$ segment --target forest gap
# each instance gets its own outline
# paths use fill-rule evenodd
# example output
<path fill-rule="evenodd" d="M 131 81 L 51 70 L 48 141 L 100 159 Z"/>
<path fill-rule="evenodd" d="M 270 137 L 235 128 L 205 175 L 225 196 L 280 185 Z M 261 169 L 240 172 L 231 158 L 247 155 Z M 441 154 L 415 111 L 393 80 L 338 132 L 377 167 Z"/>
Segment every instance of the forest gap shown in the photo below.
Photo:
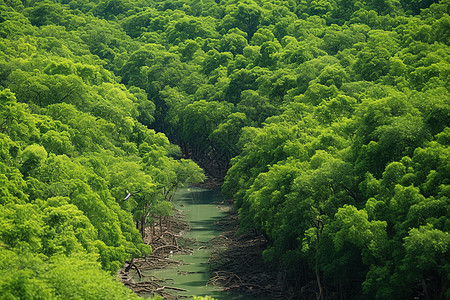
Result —
<path fill-rule="evenodd" d="M 184 264 L 172 266 L 161 269 L 143 271 L 144 277 L 140 280 L 137 274 L 133 276 L 136 281 L 144 281 L 153 276 L 166 281 L 166 285 L 184 290 L 175 293 L 180 296 L 205 296 L 207 295 L 219 300 L 238 299 L 251 299 L 241 295 L 227 293 L 219 291 L 218 287 L 207 284 L 210 277 L 210 268 L 208 262 L 212 251 L 211 240 L 220 234 L 215 223 L 221 219 L 226 213 L 227 205 L 221 204 L 222 200 L 220 190 L 214 190 L 195 187 L 186 187 L 178 190 L 175 195 L 173 201 L 175 208 L 183 211 L 183 219 L 190 223 L 191 229 L 183 234 L 183 238 L 179 243 L 193 250 L 192 254 L 173 254 L 169 258 L 175 260 L 183 261 Z"/>

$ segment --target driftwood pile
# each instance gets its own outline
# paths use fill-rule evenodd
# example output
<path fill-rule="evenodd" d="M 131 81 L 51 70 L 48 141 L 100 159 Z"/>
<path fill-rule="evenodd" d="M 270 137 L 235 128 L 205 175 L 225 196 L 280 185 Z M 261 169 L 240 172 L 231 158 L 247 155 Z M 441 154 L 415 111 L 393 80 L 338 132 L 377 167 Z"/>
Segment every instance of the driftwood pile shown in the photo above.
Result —
<path fill-rule="evenodd" d="M 223 290 L 228 291 L 247 294 L 256 299 L 262 298 L 267 299 L 291 299 L 294 297 L 277 285 L 277 275 L 276 271 L 269 268 L 264 262 L 261 255 L 266 246 L 267 241 L 262 235 L 250 234 L 246 234 L 238 235 L 239 224 L 238 215 L 235 210 L 230 209 L 230 212 L 222 219 L 216 223 L 219 227 L 222 234 L 213 240 L 214 250 L 209 260 L 210 267 L 212 274 L 208 283 L 217 286 Z"/>
<path fill-rule="evenodd" d="M 170 286 L 170 283 L 152 276 L 147 276 L 142 273 L 146 270 L 161 269 L 174 265 L 184 263 L 168 258 L 170 254 L 191 254 L 192 250 L 183 245 L 187 243 L 178 244 L 183 240 L 183 233 L 190 230 L 189 224 L 182 220 L 181 212 L 177 212 L 174 216 L 166 217 L 163 222 L 150 226 L 146 228 L 146 236 L 144 240 L 146 243 L 152 246 L 152 254 L 146 257 L 140 258 L 134 258 L 127 262 L 122 269 L 118 271 L 118 278 L 124 285 L 130 288 L 137 294 L 141 296 L 155 295 L 159 295 L 166 299 L 170 300 L 179 298 L 170 291 L 186 291 L 182 289 Z M 141 280 L 137 283 L 130 274 L 134 271 Z"/>
<path fill-rule="evenodd" d="M 296 299 L 296 297 L 278 285 L 277 272 L 267 267 L 262 260 L 262 252 L 266 247 L 267 240 L 261 235 L 250 234 L 238 235 L 239 223 L 237 212 L 232 208 L 232 203 L 224 203 L 218 206 L 223 210 L 228 211 L 227 215 L 216 223 L 221 234 L 208 243 L 208 247 L 212 247 L 213 251 L 209 260 L 211 277 L 207 284 L 215 285 L 221 290 L 244 294 L 257 299 Z M 144 241 L 152 247 L 153 251 L 151 255 L 143 258 L 135 258 L 129 261 L 125 265 L 118 273 L 118 277 L 123 284 L 129 287 L 139 296 L 159 295 L 168 300 L 177 299 L 181 297 L 174 294 L 173 291 L 185 291 L 182 289 L 173 287 L 166 281 L 153 277 L 144 275 L 143 271 L 148 270 L 166 268 L 172 265 L 184 263 L 168 258 L 172 254 L 191 254 L 193 250 L 186 246 L 192 242 L 182 237 L 183 233 L 190 230 L 189 224 L 182 220 L 181 211 L 175 215 L 164 219 L 162 223 L 158 222 L 153 226 L 146 227 L 146 237 Z M 131 275 L 135 272 L 140 278 L 140 282 L 135 282 Z"/>

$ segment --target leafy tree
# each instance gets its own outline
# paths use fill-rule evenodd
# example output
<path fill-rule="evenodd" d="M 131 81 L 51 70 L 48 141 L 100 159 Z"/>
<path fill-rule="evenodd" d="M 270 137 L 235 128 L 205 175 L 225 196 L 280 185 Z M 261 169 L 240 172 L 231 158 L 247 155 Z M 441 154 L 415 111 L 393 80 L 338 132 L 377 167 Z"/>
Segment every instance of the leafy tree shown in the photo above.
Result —
<path fill-rule="evenodd" d="M 208 147 L 209 145 L 208 139 L 211 133 L 221 124 L 222 120 L 230 114 L 232 105 L 228 103 L 218 102 L 207 102 L 202 100 L 193 103 L 186 106 L 183 113 L 183 138 L 191 143 L 200 147 Z"/>
<path fill-rule="evenodd" d="M 31 114 L 27 105 L 22 103 L 18 103 L 15 94 L 8 89 L 6 89 L 1 91 L 0 98 L 0 113 L 2 118 L 1 129 L 0 129 L 2 133 L 6 134 L 15 140 L 28 142 L 37 141 L 39 136 L 39 132 L 36 127 L 37 120 L 36 117 Z"/>
<path fill-rule="evenodd" d="M 35 26 L 40 26 L 54 24 L 60 25 L 64 24 L 64 18 L 66 14 L 61 5 L 55 4 L 45 3 L 41 3 L 35 6 L 26 8 L 23 13 L 27 16 L 31 23 Z"/>
<path fill-rule="evenodd" d="M 368 269 L 364 266 L 379 260 L 382 256 L 387 247 L 386 222 L 372 220 L 370 222 L 367 214 L 364 210 L 358 210 L 354 207 L 345 205 L 340 208 L 336 214 L 332 224 L 324 230 L 324 245 L 330 238 L 334 247 L 333 254 L 328 256 L 323 253 L 319 259 L 322 266 L 325 278 L 332 281 L 347 293 L 351 293 L 354 282 L 348 280 L 349 277 L 362 282 Z M 346 274 L 346 276 L 338 276 L 338 274 Z M 324 247 L 322 251 L 330 250 Z"/>
<path fill-rule="evenodd" d="M 422 119 L 417 110 L 411 106 L 405 98 L 393 96 L 376 101 L 368 105 L 361 124 L 368 124 L 358 128 L 357 136 L 364 137 L 361 141 L 363 145 L 359 154 L 358 161 L 363 164 L 367 164 L 366 167 L 361 167 L 373 174 L 380 175 L 385 165 L 389 162 L 400 159 L 403 155 L 412 155 L 412 151 L 422 143 L 424 138 L 427 133 L 424 127 Z M 379 111 L 377 107 L 382 108 L 383 112 Z M 422 132 L 419 136 L 416 132 Z"/>
<path fill-rule="evenodd" d="M 21 169 L 22 173 L 26 176 L 26 175 L 30 175 L 38 170 L 44 163 L 46 159 L 48 154 L 44 147 L 36 144 L 33 144 L 24 149 L 22 155 L 22 159 L 23 163 Z"/>
<path fill-rule="evenodd" d="M 219 43 L 219 48 L 221 52 L 230 52 L 234 54 L 234 55 L 243 53 L 243 49 L 248 45 L 247 39 L 247 33 L 244 32 L 236 28 L 231 28 L 233 29 L 230 29 L 228 34 L 224 35 L 221 39 Z"/>
<path fill-rule="evenodd" d="M 236 5 L 229 8 L 230 10 L 222 20 L 221 28 L 228 30 L 235 27 L 247 33 L 249 38 L 252 38 L 253 34 L 257 31 L 258 25 L 260 24 L 263 13 L 263 11 L 254 1 L 250 1 L 246 3 L 240 3 Z"/>
<path fill-rule="evenodd" d="M 148 27 L 153 31 L 164 30 L 165 26 L 167 22 L 163 17 L 159 15 L 158 11 L 153 8 L 149 7 L 145 10 L 131 15 L 123 19 L 121 23 L 123 28 L 128 35 L 133 38 L 137 38 L 138 37 L 145 32 Z"/>
<path fill-rule="evenodd" d="M 408 278 L 411 282 L 421 281 L 422 285 L 427 297 L 431 297 L 440 298 L 449 292 L 445 292 L 445 287 L 441 286 L 431 286 L 440 282 L 445 282 L 445 278 L 449 266 L 448 261 L 445 256 L 450 245 L 450 240 L 448 232 L 443 232 L 434 228 L 430 225 L 422 226 L 418 229 L 415 228 L 411 229 L 408 236 L 404 238 L 404 245 L 406 252 L 404 263 L 404 267 Z"/>
<path fill-rule="evenodd" d="M 186 40 L 190 39 L 194 39 L 198 37 L 203 38 L 213 38 L 217 37 L 217 33 L 215 30 L 215 20 L 211 18 L 194 18 L 186 16 L 175 21 L 169 23 L 166 30 L 168 42 L 172 44 L 177 44 Z"/>
<path fill-rule="evenodd" d="M 202 181 L 205 175 L 193 161 L 179 158 L 194 157 L 210 177 L 226 175 L 222 193 L 234 200 L 241 218 L 241 230 L 253 230 L 266 236 L 267 246 L 262 257 L 279 271 L 279 280 L 304 298 L 332 297 L 346 299 L 374 298 L 389 299 L 446 297 L 443 288 L 449 286 L 448 273 L 449 184 L 448 17 L 449 0 L 367 0 L 237 1 L 233 0 L 147 1 L 27 1 L 5 0 L 0 3 L 0 238 L 0 288 L 7 298 L 134 298 L 106 276 L 105 270 L 114 274 L 126 258 L 147 254 L 151 250 L 141 242 L 145 224 L 171 214 L 170 200 L 178 187 Z"/>
<path fill-rule="evenodd" d="M 227 65 L 230 59 L 231 60 L 233 55 L 229 55 L 232 53 L 224 52 L 226 53 L 221 53 L 214 49 L 210 50 L 206 53 L 207 57 L 203 60 L 202 65 L 202 72 L 203 72 L 207 75 L 208 75 L 213 71 L 221 66 Z"/>
<path fill-rule="evenodd" d="M 261 96 L 256 92 L 252 90 L 246 90 L 241 93 L 241 100 L 236 107 L 238 111 L 243 112 L 246 116 L 249 119 L 257 124 L 262 124 L 268 117 L 276 115 L 279 113 L 279 109 L 271 103 L 269 102 L 268 97 Z"/>
<path fill-rule="evenodd" d="M 237 112 L 231 114 L 227 117 L 227 121 L 220 124 L 209 136 L 212 142 L 219 151 L 224 153 L 228 161 L 232 157 L 236 155 L 239 151 L 238 145 L 240 132 L 244 126 L 250 125 L 245 115 L 245 114 Z"/>
<path fill-rule="evenodd" d="M 240 102 L 240 96 L 242 91 L 249 90 L 256 90 L 256 79 L 265 73 L 269 73 L 267 69 L 259 68 L 255 68 L 251 70 L 243 69 L 237 70 L 230 75 L 230 80 L 224 92 L 223 96 L 227 102 L 236 104 Z"/>

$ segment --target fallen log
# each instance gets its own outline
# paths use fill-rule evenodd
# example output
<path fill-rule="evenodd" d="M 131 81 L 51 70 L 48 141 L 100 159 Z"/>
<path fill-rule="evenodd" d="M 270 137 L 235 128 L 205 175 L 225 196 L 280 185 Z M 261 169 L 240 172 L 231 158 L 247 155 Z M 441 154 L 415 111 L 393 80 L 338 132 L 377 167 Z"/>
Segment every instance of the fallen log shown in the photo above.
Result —
<path fill-rule="evenodd" d="M 173 248 L 177 250 L 178 250 L 179 247 L 175 245 L 165 245 L 158 247 L 153 250 L 153 253 L 157 252 L 159 250 L 167 248 Z"/>
<path fill-rule="evenodd" d="M 179 288 L 166 286 L 164 286 L 160 289 L 164 290 L 165 289 L 169 289 L 179 291 L 187 292 L 187 290 Z"/>

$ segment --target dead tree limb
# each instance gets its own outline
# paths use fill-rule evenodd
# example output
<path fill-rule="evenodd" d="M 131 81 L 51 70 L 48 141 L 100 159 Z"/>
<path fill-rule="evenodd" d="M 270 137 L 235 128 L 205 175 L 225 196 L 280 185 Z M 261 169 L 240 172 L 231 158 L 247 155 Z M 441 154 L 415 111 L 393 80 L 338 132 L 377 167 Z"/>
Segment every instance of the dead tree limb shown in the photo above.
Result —
<path fill-rule="evenodd" d="M 143 190 L 141 189 L 140 189 L 136 191 L 130 193 L 130 192 L 127 191 L 129 190 L 125 191 L 128 193 L 127 195 L 121 202 L 125 201 L 126 200 L 132 196 L 136 194 L 141 192 Z"/>

